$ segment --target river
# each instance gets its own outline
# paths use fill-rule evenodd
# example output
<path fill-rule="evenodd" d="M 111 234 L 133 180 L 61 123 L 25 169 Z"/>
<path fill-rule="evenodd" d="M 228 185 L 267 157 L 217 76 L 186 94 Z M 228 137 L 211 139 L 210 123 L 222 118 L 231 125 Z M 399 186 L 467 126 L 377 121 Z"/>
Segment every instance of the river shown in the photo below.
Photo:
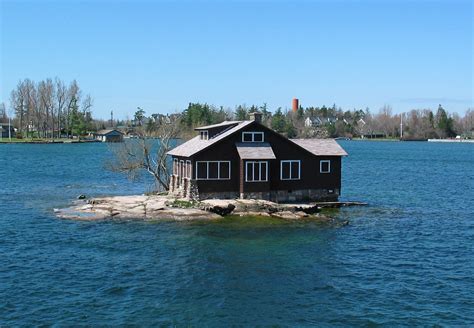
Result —
<path fill-rule="evenodd" d="M 183 325 L 206 326 L 253 325 L 328 326 L 418 325 L 474 326 L 474 145 L 401 142 L 340 141 L 349 155 L 343 162 L 343 200 L 366 201 L 370 206 L 341 209 L 332 214 L 350 223 L 344 227 L 309 222 L 290 222 L 273 219 L 223 219 L 217 222 L 81 222 L 57 219 L 52 209 L 68 206 L 80 193 L 91 196 L 141 193 L 149 189 L 149 179 L 133 183 L 122 176 L 104 170 L 104 161 L 110 154 L 106 144 L 75 144 L 39 145 L 17 144 L 0 145 L 0 326 L 60 325 Z"/>

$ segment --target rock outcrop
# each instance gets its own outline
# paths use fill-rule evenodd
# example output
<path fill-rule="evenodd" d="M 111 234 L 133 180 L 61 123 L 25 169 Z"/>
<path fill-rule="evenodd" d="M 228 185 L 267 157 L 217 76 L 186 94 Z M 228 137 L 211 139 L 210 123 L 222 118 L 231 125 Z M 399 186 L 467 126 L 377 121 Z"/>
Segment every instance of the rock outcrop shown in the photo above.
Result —
<path fill-rule="evenodd" d="M 273 217 L 287 220 L 314 219 L 325 221 L 332 219 L 318 212 L 321 210 L 317 204 L 280 204 L 264 200 L 254 199 L 211 199 L 198 202 L 193 202 L 183 199 L 177 199 L 170 195 L 132 195 L 130 196 L 121 196 L 94 198 L 87 200 L 76 201 L 75 205 L 70 208 L 55 210 L 57 216 L 68 219 L 89 220 L 111 219 L 172 220 L 184 221 L 189 220 L 211 220 L 230 215 L 245 216 L 262 216 Z"/>

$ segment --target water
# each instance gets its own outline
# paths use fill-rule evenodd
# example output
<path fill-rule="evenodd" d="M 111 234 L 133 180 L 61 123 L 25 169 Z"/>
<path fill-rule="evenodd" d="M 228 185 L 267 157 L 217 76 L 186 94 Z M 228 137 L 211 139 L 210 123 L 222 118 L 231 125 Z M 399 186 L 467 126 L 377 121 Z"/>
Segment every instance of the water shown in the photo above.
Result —
<path fill-rule="evenodd" d="M 0 145 L 0 326 L 37 325 L 169 325 L 226 326 L 230 325 L 351 326 L 474 325 L 474 144 L 457 144 L 361 142 L 341 142 L 350 155 L 343 162 L 343 199 L 367 201 L 371 206 L 343 209 L 334 213 L 340 220 L 349 220 L 349 226 L 338 227 L 310 222 L 290 222 L 266 219 L 224 219 L 213 223 L 143 222 L 80 222 L 56 219 L 52 209 L 67 206 L 79 195 L 140 194 L 148 188 L 147 180 L 133 184 L 124 177 L 103 170 L 103 161 L 108 155 L 107 146 L 102 144 L 58 145 Z"/>

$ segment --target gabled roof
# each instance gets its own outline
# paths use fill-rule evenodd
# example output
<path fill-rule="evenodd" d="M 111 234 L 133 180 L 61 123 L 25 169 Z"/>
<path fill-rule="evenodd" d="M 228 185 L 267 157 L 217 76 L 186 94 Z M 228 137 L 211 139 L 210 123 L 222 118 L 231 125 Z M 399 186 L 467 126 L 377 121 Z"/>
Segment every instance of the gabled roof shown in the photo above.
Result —
<path fill-rule="evenodd" d="M 277 159 L 270 144 L 266 142 L 242 142 L 240 143 L 236 143 L 236 147 L 240 158 L 243 159 Z"/>
<path fill-rule="evenodd" d="M 195 130 L 205 130 L 214 128 L 219 127 L 234 125 L 236 125 L 243 121 L 223 121 L 223 122 L 216 124 L 205 126 L 203 126 L 195 128 Z"/>
<path fill-rule="evenodd" d="M 291 141 L 315 155 L 318 156 L 346 156 L 348 155 L 340 145 L 333 139 L 288 139 Z"/>
<path fill-rule="evenodd" d="M 242 129 L 246 126 L 254 122 L 255 121 L 235 121 L 234 124 L 237 123 L 237 125 L 207 140 L 202 140 L 199 135 L 195 137 L 171 150 L 167 153 L 168 155 L 184 157 L 188 157 L 192 156 L 216 143 L 230 135 Z"/>
<path fill-rule="evenodd" d="M 103 129 L 105 130 L 100 130 L 95 133 L 97 135 L 106 135 L 110 133 L 115 131 L 116 132 L 121 133 L 119 134 L 123 134 L 123 133 L 115 129 Z"/>

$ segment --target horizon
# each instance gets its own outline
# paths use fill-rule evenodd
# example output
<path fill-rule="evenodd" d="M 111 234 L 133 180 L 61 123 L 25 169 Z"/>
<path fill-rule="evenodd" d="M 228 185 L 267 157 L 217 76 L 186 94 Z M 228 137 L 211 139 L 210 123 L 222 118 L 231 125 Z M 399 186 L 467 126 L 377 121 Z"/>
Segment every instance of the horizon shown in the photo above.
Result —
<path fill-rule="evenodd" d="M 99 119 L 108 119 L 112 110 L 116 119 L 131 118 L 139 106 L 148 114 L 177 112 L 196 102 L 233 109 L 242 104 L 267 105 L 273 113 L 279 107 L 290 109 L 292 98 L 298 98 L 303 107 L 336 105 L 346 110 L 369 108 L 373 114 L 386 105 L 391 106 L 394 114 L 416 109 L 430 109 L 435 111 L 440 103 L 450 113 L 464 114 L 473 104 L 473 6 L 471 1 L 407 2 L 339 1 L 256 2 L 240 1 L 225 3 L 219 1 L 179 2 L 88 2 L 2 1 L 0 5 L 1 33 L 0 101 L 9 106 L 10 93 L 21 79 L 29 78 L 35 81 L 57 77 L 68 83 L 76 78 L 84 94 L 91 94 L 94 100 L 93 115 Z"/>

